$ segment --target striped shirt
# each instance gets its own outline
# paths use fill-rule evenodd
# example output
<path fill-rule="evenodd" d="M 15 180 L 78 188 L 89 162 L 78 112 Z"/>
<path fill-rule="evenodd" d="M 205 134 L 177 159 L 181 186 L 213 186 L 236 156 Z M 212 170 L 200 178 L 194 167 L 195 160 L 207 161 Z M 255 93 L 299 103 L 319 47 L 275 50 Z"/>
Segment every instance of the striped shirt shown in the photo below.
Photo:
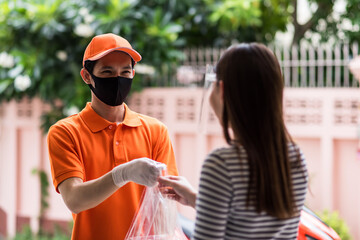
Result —
<path fill-rule="evenodd" d="M 202 167 L 199 189 L 196 202 L 196 215 L 195 228 L 193 239 L 198 240 L 203 239 L 207 240 L 220 239 L 296 239 L 300 217 L 300 212 L 303 206 L 307 189 L 307 183 L 308 177 L 306 167 L 305 159 L 301 151 L 295 144 L 289 144 L 288 150 L 291 162 L 295 163 L 300 151 L 301 165 L 291 164 L 293 166 L 291 170 L 294 193 L 296 204 L 299 214 L 295 217 L 287 219 L 280 219 L 267 215 L 265 212 L 257 213 L 254 206 L 247 208 L 246 204 L 249 175 L 246 150 L 240 146 L 239 151 L 234 147 L 223 148 L 215 150 L 207 157 Z"/>

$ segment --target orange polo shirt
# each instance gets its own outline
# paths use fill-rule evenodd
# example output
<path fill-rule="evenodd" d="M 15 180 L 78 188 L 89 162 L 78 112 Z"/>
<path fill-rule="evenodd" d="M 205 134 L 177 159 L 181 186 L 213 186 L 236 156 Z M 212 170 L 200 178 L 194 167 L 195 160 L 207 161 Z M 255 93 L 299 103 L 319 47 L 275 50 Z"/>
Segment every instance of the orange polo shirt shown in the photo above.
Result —
<path fill-rule="evenodd" d="M 66 179 L 73 177 L 81 178 L 84 182 L 98 178 L 110 171 L 116 166 L 136 158 L 147 157 L 166 164 L 169 174 L 178 175 L 173 150 L 167 130 L 164 124 L 153 118 L 133 112 L 125 104 L 125 114 L 124 121 L 119 125 L 101 118 L 91 107 L 89 102 L 81 112 L 59 121 L 50 128 L 48 135 L 48 146 L 53 182 L 57 193 L 59 184 Z M 72 239 L 88 240 L 93 239 L 124 239 L 139 205 L 144 187 L 140 185 L 130 182 L 116 191 L 113 195 L 94 208 L 73 215 L 74 224 L 73 228 Z"/>

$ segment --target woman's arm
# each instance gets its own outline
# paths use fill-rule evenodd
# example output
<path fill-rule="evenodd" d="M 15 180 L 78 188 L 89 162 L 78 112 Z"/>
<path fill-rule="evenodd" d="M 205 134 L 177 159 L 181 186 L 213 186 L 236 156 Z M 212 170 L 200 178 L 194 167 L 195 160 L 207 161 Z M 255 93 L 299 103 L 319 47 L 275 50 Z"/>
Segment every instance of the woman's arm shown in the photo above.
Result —
<path fill-rule="evenodd" d="M 206 159 L 202 167 L 198 193 L 196 203 L 196 214 L 195 227 L 193 239 L 198 240 L 217 240 L 224 239 L 227 227 L 230 210 L 230 203 L 232 198 L 233 190 L 230 178 L 224 162 L 219 156 L 212 154 Z"/>

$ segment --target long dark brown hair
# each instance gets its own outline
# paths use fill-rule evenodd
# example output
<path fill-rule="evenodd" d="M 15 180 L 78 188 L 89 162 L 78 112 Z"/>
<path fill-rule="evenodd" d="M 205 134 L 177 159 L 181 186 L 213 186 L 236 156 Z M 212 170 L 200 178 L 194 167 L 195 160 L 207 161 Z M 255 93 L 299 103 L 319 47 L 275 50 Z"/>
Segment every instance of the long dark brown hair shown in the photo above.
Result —
<path fill-rule="evenodd" d="M 256 43 L 234 45 L 227 49 L 220 59 L 216 67 L 217 81 L 222 80 L 224 88 L 224 106 L 222 118 L 224 136 L 228 144 L 242 145 L 247 152 L 250 172 L 247 199 L 247 206 L 254 205 L 258 213 L 264 211 L 270 215 L 280 218 L 287 218 L 295 215 L 295 203 L 290 169 L 291 165 L 288 154 L 288 142 L 292 140 L 286 129 L 283 118 L 283 93 L 284 85 L 279 64 L 274 54 L 264 45 Z M 229 125 L 233 132 L 233 140 L 229 132 Z"/>

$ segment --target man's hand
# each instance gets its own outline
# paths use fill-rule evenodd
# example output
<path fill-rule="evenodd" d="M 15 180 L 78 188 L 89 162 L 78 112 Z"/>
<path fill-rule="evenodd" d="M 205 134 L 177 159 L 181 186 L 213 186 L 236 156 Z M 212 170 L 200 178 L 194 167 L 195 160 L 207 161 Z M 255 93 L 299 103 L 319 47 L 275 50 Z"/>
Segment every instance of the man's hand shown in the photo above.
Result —
<path fill-rule="evenodd" d="M 119 187 L 124 185 L 130 181 L 143 185 L 151 187 L 156 185 L 158 177 L 160 176 L 162 170 L 166 168 L 165 164 L 157 162 L 148 158 L 138 158 L 140 159 L 135 159 L 128 162 L 115 167 L 112 171 L 112 177 L 115 185 Z"/>
<path fill-rule="evenodd" d="M 165 164 L 157 162 L 147 158 L 140 158 L 118 166 L 113 169 L 113 170 L 98 178 L 84 182 L 81 178 L 75 177 L 68 178 L 59 184 L 58 188 L 65 203 L 72 212 L 76 214 L 94 207 L 101 203 L 110 196 L 120 187 L 131 181 L 148 186 L 152 186 L 156 185 L 159 176 L 162 170 L 166 168 Z"/>

